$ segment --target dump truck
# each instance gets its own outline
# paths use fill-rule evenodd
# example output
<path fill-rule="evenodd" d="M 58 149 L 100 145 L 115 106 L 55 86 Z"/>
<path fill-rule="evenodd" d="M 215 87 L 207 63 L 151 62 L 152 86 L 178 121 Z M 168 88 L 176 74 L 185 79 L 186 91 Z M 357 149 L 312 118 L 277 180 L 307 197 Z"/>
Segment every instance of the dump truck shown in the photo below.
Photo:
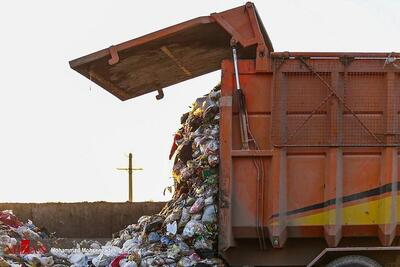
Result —
<path fill-rule="evenodd" d="M 400 126 L 400 70 L 396 61 L 400 54 L 387 52 L 362 53 L 348 52 L 276 52 L 254 5 L 249 2 L 243 6 L 193 19 L 99 51 L 69 62 L 72 68 L 123 101 L 156 91 L 158 101 L 164 97 L 164 88 L 221 69 L 220 130 L 219 238 L 219 253 L 230 265 L 269 266 L 371 266 L 400 266 L 399 225 L 400 207 L 398 203 Z"/>

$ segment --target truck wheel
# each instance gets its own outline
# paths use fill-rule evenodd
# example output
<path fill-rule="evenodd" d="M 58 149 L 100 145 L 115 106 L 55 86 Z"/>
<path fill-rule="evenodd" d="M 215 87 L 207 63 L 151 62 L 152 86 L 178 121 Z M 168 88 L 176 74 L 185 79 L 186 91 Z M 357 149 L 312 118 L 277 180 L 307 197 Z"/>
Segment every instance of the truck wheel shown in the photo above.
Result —
<path fill-rule="evenodd" d="M 338 258 L 329 263 L 326 267 L 382 267 L 382 265 L 370 258 L 364 256 L 356 255 L 348 255 L 350 256 L 346 256 Z"/>

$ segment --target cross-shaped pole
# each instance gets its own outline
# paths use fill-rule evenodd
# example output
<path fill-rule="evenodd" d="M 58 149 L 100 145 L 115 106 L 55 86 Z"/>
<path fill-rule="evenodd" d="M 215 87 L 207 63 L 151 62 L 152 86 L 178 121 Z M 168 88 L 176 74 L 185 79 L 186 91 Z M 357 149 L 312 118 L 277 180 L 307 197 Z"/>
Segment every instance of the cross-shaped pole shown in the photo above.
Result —
<path fill-rule="evenodd" d="M 142 168 L 133 168 L 132 157 L 132 153 L 129 153 L 129 164 L 128 168 L 117 168 L 117 170 L 119 170 L 128 171 L 129 177 L 129 202 L 132 202 L 133 200 L 133 171 L 139 171 L 144 169 Z"/>

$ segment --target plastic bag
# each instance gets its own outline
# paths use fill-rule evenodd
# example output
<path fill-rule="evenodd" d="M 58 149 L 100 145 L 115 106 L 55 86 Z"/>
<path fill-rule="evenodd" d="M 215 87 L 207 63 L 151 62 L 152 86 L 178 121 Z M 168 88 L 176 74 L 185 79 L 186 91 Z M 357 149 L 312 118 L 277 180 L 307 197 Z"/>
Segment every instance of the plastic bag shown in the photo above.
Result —
<path fill-rule="evenodd" d="M 54 261 L 52 256 L 48 256 L 50 257 L 42 257 L 40 258 L 40 262 L 42 266 L 52 266 L 54 265 Z"/>
<path fill-rule="evenodd" d="M 122 262 L 123 263 L 127 261 L 126 258 L 127 258 L 127 254 L 125 253 L 123 254 L 121 254 L 117 256 L 117 257 L 113 259 L 110 265 L 112 267 L 120 267 L 121 265 L 120 263 Z"/>
<path fill-rule="evenodd" d="M 36 232 L 32 231 L 29 227 L 25 226 L 21 226 L 17 228 L 17 232 L 21 237 L 22 238 L 32 240 L 36 240 L 40 239 L 40 237 Z"/>
<path fill-rule="evenodd" d="M 203 249 L 212 250 L 213 246 L 212 242 L 209 240 L 202 237 L 198 239 L 197 238 L 193 245 L 196 250 L 201 250 Z"/>
<path fill-rule="evenodd" d="M 205 207 L 204 212 L 202 218 L 202 222 L 205 223 L 215 223 L 217 220 L 217 211 L 215 205 L 210 205 Z"/>
<path fill-rule="evenodd" d="M 4 224 L 11 227 L 16 228 L 20 226 L 22 226 L 22 224 L 18 219 L 13 213 L 11 210 L 2 210 L 4 211 L 0 211 L 0 221 Z"/>
<path fill-rule="evenodd" d="M 202 223 L 197 221 L 193 221 L 193 220 L 187 223 L 182 233 L 183 237 L 193 237 L 196 233 L 196 235 L 200 235 L 203 234 L 204 230 L 204 227 Z"/>
<path fill-rule="evenodd" d="M 158 233 L 156 232 L 150 232 L 148 236 L 148 241 L 151 243 L 155 243 L 159 241 L 160 241 L 160 237 Z"/>
<path fill-rule="evenodd" d="M 208 156 L 208 162 L 211 167 L 214 167 L 218 165 L 219 163 L 219 156 L 217 155 L 212 154 Z"/>
<path fill-rule="evenodd" d="M 175 221 L 172 223 L 167 224 L 166 228 L 167 234 L 172 235 L 172 236 L 176 234 L 177 232 L 177 222 Z"/>
<path fill-rule="evenodd" d="M 103 246 L 102 248 L 102 252 L 96 257 L 92 259 L 92 263 L 97 267 L 105 267 L 109 265 L 114 258 L 118 256 L 121 252 L 121 250 L 119 247 L 111 246 Z"/>
<path fill-rule="evenodd" d="M 86 267 L 88 264 L 88 257 L 82 253 L 72 253 L 68 258 L 69 262 L 73 264 L 76 267 Z"/>
<path fill-rule="evenodd" d="M 204 198 L 201 197 L 197 199 L 190 209 L 190 213 L 194 214 L 197 213 L 198 213 L 203 209 L 204 205 Z"/>
<path fill-rule="evenodd" d="M 179 228 L 183 227 L 190 221 L 190 217 L 189 208 L 183 208 L 182 210 L 182 214 L 179 224 Z"/>

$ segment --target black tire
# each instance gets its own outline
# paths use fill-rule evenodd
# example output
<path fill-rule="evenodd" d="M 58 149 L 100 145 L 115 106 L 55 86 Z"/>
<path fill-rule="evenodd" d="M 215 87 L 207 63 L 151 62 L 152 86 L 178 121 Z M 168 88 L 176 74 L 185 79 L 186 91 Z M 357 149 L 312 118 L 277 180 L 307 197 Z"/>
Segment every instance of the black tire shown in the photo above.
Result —
<path fill-rule="evenodd" d="M 364 256 L 358 255 L 348 255 L 350 256 L 346 256 L 338 258 L 330 262 L 326 267 L 382 267 L 382 265 L 370 258 Z"/>

